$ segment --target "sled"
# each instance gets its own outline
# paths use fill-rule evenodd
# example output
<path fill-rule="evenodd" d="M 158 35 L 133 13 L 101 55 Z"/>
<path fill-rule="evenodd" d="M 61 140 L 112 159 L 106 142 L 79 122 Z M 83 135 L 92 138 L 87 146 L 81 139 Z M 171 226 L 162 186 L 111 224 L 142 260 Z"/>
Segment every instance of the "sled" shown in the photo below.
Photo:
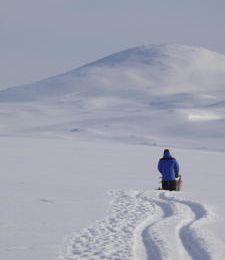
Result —
<path fill-rule="evenodd" d="M 182 185 L 182 179 L 180 174 L 176 180 L 176 187 L 175 191 L 181 191 Z M 160 184 L 158 189 L 156 190 L 163 190 L 162 187 L 162 179 L 160 176 Z"/>
<path fill-rule="evenodd" d="M 182 180 L 181 175 L 179 175 L 176 181 L 176 191 L 181 191 L 182 185 Z"/>

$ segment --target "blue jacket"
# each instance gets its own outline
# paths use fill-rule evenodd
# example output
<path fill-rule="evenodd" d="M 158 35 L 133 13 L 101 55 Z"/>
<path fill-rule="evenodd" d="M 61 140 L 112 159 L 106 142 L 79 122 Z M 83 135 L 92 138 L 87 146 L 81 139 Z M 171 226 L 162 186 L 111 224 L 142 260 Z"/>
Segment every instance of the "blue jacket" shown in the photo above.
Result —
<path fill-rule="evenodd" d="M 162 174 L 162 180 L 165 181 L 171 181 L 178 177 L 179 171 L 179 165 L 176 160 L 177 159 L 173 158 L 168 150 L 167 150 L 165 151 L 164 152 L 164 157 L 159 160 L 158 167 L 159 172 Z"/>

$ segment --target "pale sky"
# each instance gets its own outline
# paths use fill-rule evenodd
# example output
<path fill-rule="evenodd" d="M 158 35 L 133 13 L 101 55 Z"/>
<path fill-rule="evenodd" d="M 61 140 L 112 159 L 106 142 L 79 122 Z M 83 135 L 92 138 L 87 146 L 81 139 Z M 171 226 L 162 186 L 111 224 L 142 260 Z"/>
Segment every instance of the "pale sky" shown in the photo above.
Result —
<path fill-rule="evenodd" d="M 27 83 L 67 71 L 118 51 L 128 48 L 146 44 L 175 43 L 205 47 L 225 54 L 225 0 L 0 0 L 0 88 Z"/>

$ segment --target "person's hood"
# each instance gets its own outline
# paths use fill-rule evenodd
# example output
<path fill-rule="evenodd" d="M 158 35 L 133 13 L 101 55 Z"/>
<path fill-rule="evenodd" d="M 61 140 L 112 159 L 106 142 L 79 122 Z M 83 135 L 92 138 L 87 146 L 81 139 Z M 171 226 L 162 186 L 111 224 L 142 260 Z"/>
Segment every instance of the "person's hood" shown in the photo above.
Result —
<path fill-rule="evenodd" d="M 172 157 L 169 150 L 165 149 L 164 152 L 164 153 L 163 157 L 166 158 L 171 158 Z"/>

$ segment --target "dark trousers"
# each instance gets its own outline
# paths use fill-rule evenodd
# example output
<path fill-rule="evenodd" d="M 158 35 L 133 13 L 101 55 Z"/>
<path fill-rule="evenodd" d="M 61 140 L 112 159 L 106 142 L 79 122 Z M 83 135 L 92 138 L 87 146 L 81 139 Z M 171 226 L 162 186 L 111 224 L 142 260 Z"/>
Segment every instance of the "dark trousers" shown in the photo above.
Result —
<path fill-rule="evenodd" d="M 171 190 L 176 190 L 176 180 L 172 181 L 162 181 L 162 189 L 164 190 L 168 190 L 173 191 Z"/>

